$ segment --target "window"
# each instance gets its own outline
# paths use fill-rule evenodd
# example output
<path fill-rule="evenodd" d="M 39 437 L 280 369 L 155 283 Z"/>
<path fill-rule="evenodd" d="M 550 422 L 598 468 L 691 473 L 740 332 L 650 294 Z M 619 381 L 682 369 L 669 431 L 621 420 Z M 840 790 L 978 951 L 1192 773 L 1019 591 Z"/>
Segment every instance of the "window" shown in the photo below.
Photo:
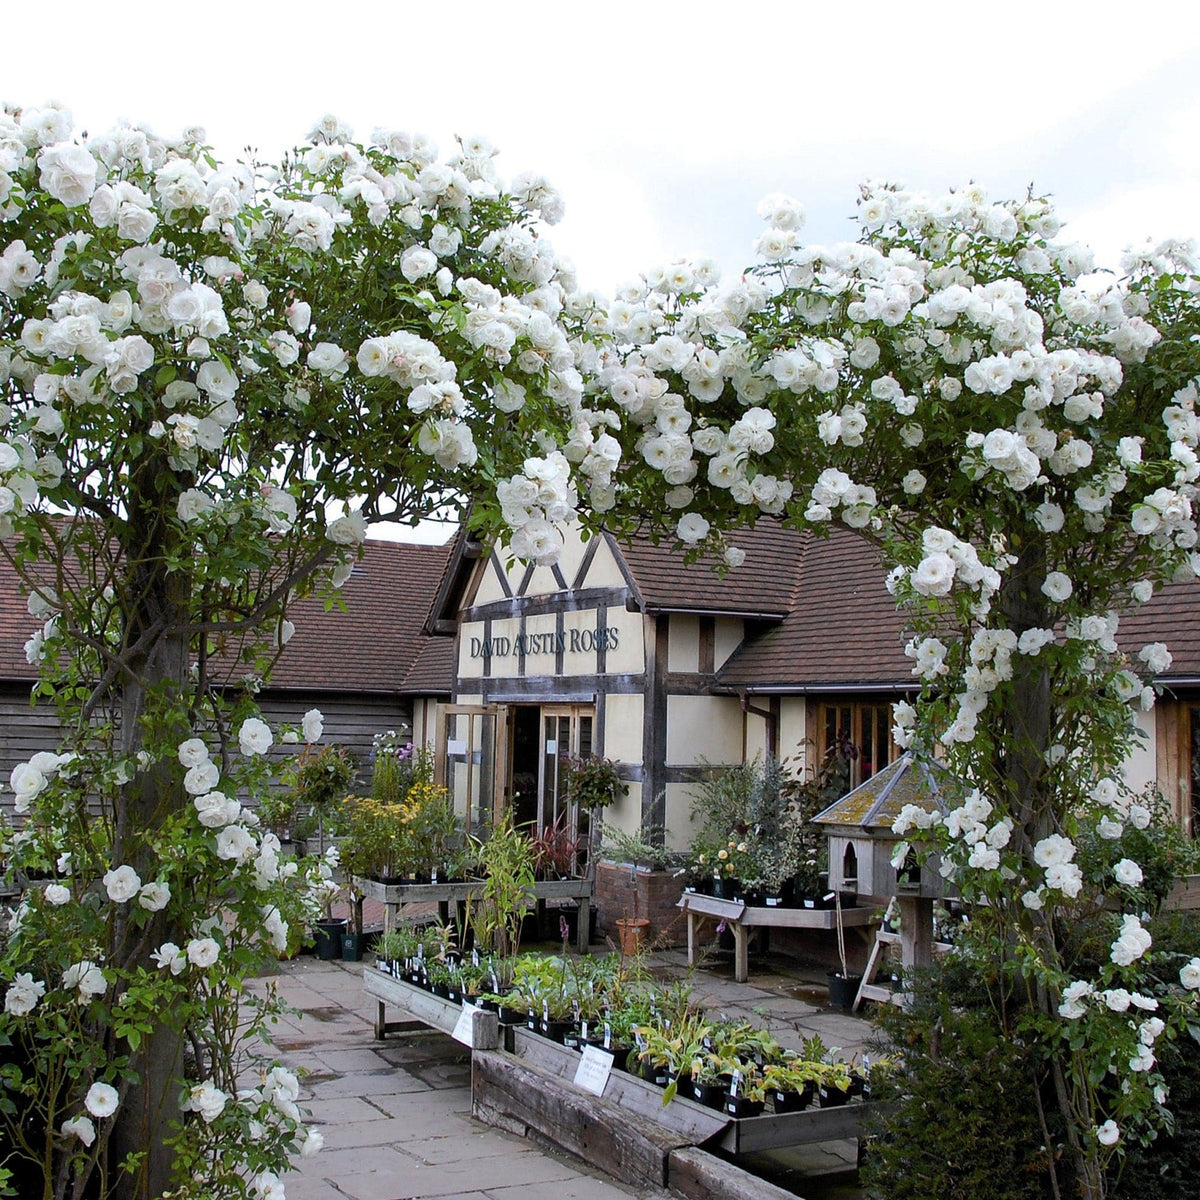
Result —
<path fill-rule="evenodd" d="M 835 749 L 844 760 L 848 775 L 847 788 L 855 787 L 891 763 L 897 755 L 891 737 L 892 703 L 846 703 L 826 703 L 821 705 L 819 746 L 822 759 Z"/>

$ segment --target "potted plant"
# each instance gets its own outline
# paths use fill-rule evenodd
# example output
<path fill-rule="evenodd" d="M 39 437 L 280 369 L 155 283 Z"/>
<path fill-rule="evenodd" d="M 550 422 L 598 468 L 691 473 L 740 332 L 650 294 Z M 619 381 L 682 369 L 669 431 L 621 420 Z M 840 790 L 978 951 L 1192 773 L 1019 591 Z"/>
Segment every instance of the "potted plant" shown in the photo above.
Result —
<path fill-rule="evenodd" d="M 578 837 L 573 837 L 565 823 L 565 811 L 552 824 L 545 826 L 541 833 L 531 838 L 534 854 L 535 878 L 546 880 L 565 879 L 571 878 L 575 873 L 581 841 Z"/>
<path fill-rule="evenodd" d="M 628 908 L 624 908 L 624 915 L 616 921 L 621 954 L 634 955 L 640 952 L 651 927 L 650 917 L 641 916 L 639 870 L 649 872 L 664 871 L 680 867 L 680 856 L 665 847 L 663 826 L 643 825 L 635 835 L 616 828 L 605 828 L 601 853 L 603 857 L 620 867 L 628 867 L 628 886 L 632 893 L 632 917 Z"/>
<path fill-rule="evenodd" d="M 512 813 L 508 811 L 484 841 L 474 839 L 478 861 L 485 874 L 483 893 L 470 908 L 470 922 L 478 944 L 493 949 L 502 957 L 515 955 L 519 949 L 521 924 L 525 911 L 533 897 L 535 885 L 533 848 L 528 838 L 514 827 Z"/>
<path fill-rule="evenodd" d="M 586 756 L 570 755 L 565 758 L 563 774 L 567 801 L 589 811 L 609 806 L 619 797 L 628 794 L 628 785 L 622 781 L 616 763 L 609 759 L 593 755 Z"/>
<path fill-rule="evenodd" d="M 291 788 L 296 814 L 301 815 L 307 814 L 315 818 L 318 842 L 317 853 L 323 855 L 326 849 L 326 838 L 339 832 L 337 814 L 332 802 L 346 794 L 356 778 L 357 770 L 353 756 L 344 747 L 329 745 L 318 749 L 312 746 L 307 747 L 283 774 L 283 781 Z"/>
<path fill-rule="evenodd" d="M 834 898 L 836 917 L 835 923 L 840 964 L 840 971 L 827 973 L 830 1001 L 831 1005 L 844 1011 L 849 1011 L 853 1005 L 863 978 L 861 974 L 853 974 L 849 971 L 846 950 L 841 896 L 838 892 Z"/>

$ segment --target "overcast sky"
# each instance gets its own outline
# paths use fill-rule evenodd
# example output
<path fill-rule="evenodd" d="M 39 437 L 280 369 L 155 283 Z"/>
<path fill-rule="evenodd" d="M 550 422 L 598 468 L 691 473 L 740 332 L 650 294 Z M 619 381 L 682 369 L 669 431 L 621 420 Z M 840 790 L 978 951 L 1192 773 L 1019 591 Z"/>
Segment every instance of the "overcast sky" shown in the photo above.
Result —
<path fill-rule="evenodd" d="M 575 260 L 583 285 L 607 291 L 646 268 L 684 254 L 710 254 L 728 274 L 747 264 L 759 230 L 754 205 L 768 191 L 787 191 L 807 205 L 809 242 L 848 238 L 857 185 L 867 179 L 895 181 L 934 192 L 975 179 L 997 200 L 1034 188 L 1054 196 L 1070 236 L 1093 245 L 1101 264 L 1114 265 L 1123 246 L 1152 237 L 1200 235 L 1200 13 L 1185 3 L 998 5 L 958 0 L 689 4 L 605 0 L 599 3 L 365 3 L 360 0 L 272 5 L 214 0 L 198 5 L 73 3 L 47 8 L 5 5 L 0 99 L 33 105 L 54 98 L 72 108 L 78 127 L 100 132 L 121 118 L 146 122 L 163 135 L 200 123 L 223 158 L 250 146 L 269 159 L 299 141 L 322 113 L 335 112 L 364 139 L 378 126 L 429 133 L 448 149 L 455 134 L 485 134 L 498 146 L 501 177 L 529 168 L 544 172 L 566 197 L 567 217 L 552 235 L 555 247 Z"/>

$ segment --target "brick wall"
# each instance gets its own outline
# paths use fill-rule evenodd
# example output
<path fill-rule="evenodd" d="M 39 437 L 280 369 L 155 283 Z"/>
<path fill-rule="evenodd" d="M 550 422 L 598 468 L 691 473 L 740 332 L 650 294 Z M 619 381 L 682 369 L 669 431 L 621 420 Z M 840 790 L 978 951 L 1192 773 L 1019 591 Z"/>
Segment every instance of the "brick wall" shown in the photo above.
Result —
<path fill-rule="evenodd" d="M 594 902 L 598 911 L 598 929 L 601 936 L 608 936 L 617 941 L 616 919 L 642 917 L 650 919 L 649 939 L 663 946 L 674 946 L 686 943 L 686 923 L 677 904 L 682 893 L 682 878 L 671 872 L 652 872 L 640 867 L 634 876 L 637 885 L 631 884 L 631 870 L 629 866 L 601 860 L 596 863 Z"/>

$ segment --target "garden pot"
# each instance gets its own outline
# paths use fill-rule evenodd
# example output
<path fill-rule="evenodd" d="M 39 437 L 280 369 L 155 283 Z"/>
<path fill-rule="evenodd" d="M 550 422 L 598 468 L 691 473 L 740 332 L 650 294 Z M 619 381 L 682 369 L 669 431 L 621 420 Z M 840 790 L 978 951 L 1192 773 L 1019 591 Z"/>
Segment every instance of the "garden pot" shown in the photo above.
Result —
<path fill-rule="evenodd" d="M 830 1005 L 842 1011 L 849 1011 L 853 1004 L 862 981 L 862 975 L 852 974 L 844 976 L 839 972 L 827 972 Z"/>
<path fill-rule="evenodd" d="M 526 1014 L 520 1010 L 501 1004 L 499 1007 L 499 1023 L 506 1025 L 517 1025 L 524 1024 L 526 1020 Z"/>
<path fill-rule="evenodd" d="M 740 880 L 721 878 L 714 878 L 712 885 L 712 894 L 715 898 L 732 899 L 742 889 Z"/>
<path fill-rule="evenodd" d="M 750 1100 L 746 1098 L 729 1096 L 724 1109 L 728 1114 L 736 1119 L 758 1116 L 762 1114 L 764 1107 L 764 1102 L 760 1100 Z"/>
<path fill-rule="evenodd" d="M 318 921 L 314 923 L 313 930 L 317 957 L 323 960 L 330 961 L 341 958 L 342 948 L 341 940 L 348 923 L 346 918 L 338 918 Z"/>
<path fill-rule="evenodd" d="M 704 1106 L 723 1111 L 726 1099 L 726 1090 L 722 1084 L 713 1082 L 693 1084 L 693 1099 Z"/>
<path fill-rule="evenodd" d="M 363 954 L 364 935 L 356 933 L 342 933 L 341 940 L 341 956 L 343 961 L 352 962 L 361 961 Z"/>
<path fill-rule="evenodd" d="M 774 1091 L 770 1093 L 774 1113 L 779 1114 L 801 1111 L 811 1103 L 815 1094 L 815 1085 L 810 1081 L 800 1091 Z"/>
<path fill-rule="evenodd" d="M 849 1092 L 841 1089 L 823 1084 L 818 1092 L 819 1107 L 824 1108 L 836 1107 L 845 1105 L 849 1098 Z"/>
<path fill-rule="evenodd" d="M 641 1065 L 641 1078 L 659 1087 L 665 1088 L 670 1080 L 670 1074 L 669 1067 L 664 1063 L 660 1064 L 646 1062 Z"/>
<path fill-rule="evenodd" d="M 568 1019 L 555 1019 L 547 1020 L 539 1021 L 539 1031 L 542 1036 L 561 1044 L 568 1033 L 575 1028 L 575 1021 Z"/>
<path fill-rule="evenodd" d="M 637 955 L 642 948 L 650 926 L 650 921 L 646 918 L 621 918 L 616 921 L 619 933 L 620 950 L 622 955 L 627 956 Z"/>

